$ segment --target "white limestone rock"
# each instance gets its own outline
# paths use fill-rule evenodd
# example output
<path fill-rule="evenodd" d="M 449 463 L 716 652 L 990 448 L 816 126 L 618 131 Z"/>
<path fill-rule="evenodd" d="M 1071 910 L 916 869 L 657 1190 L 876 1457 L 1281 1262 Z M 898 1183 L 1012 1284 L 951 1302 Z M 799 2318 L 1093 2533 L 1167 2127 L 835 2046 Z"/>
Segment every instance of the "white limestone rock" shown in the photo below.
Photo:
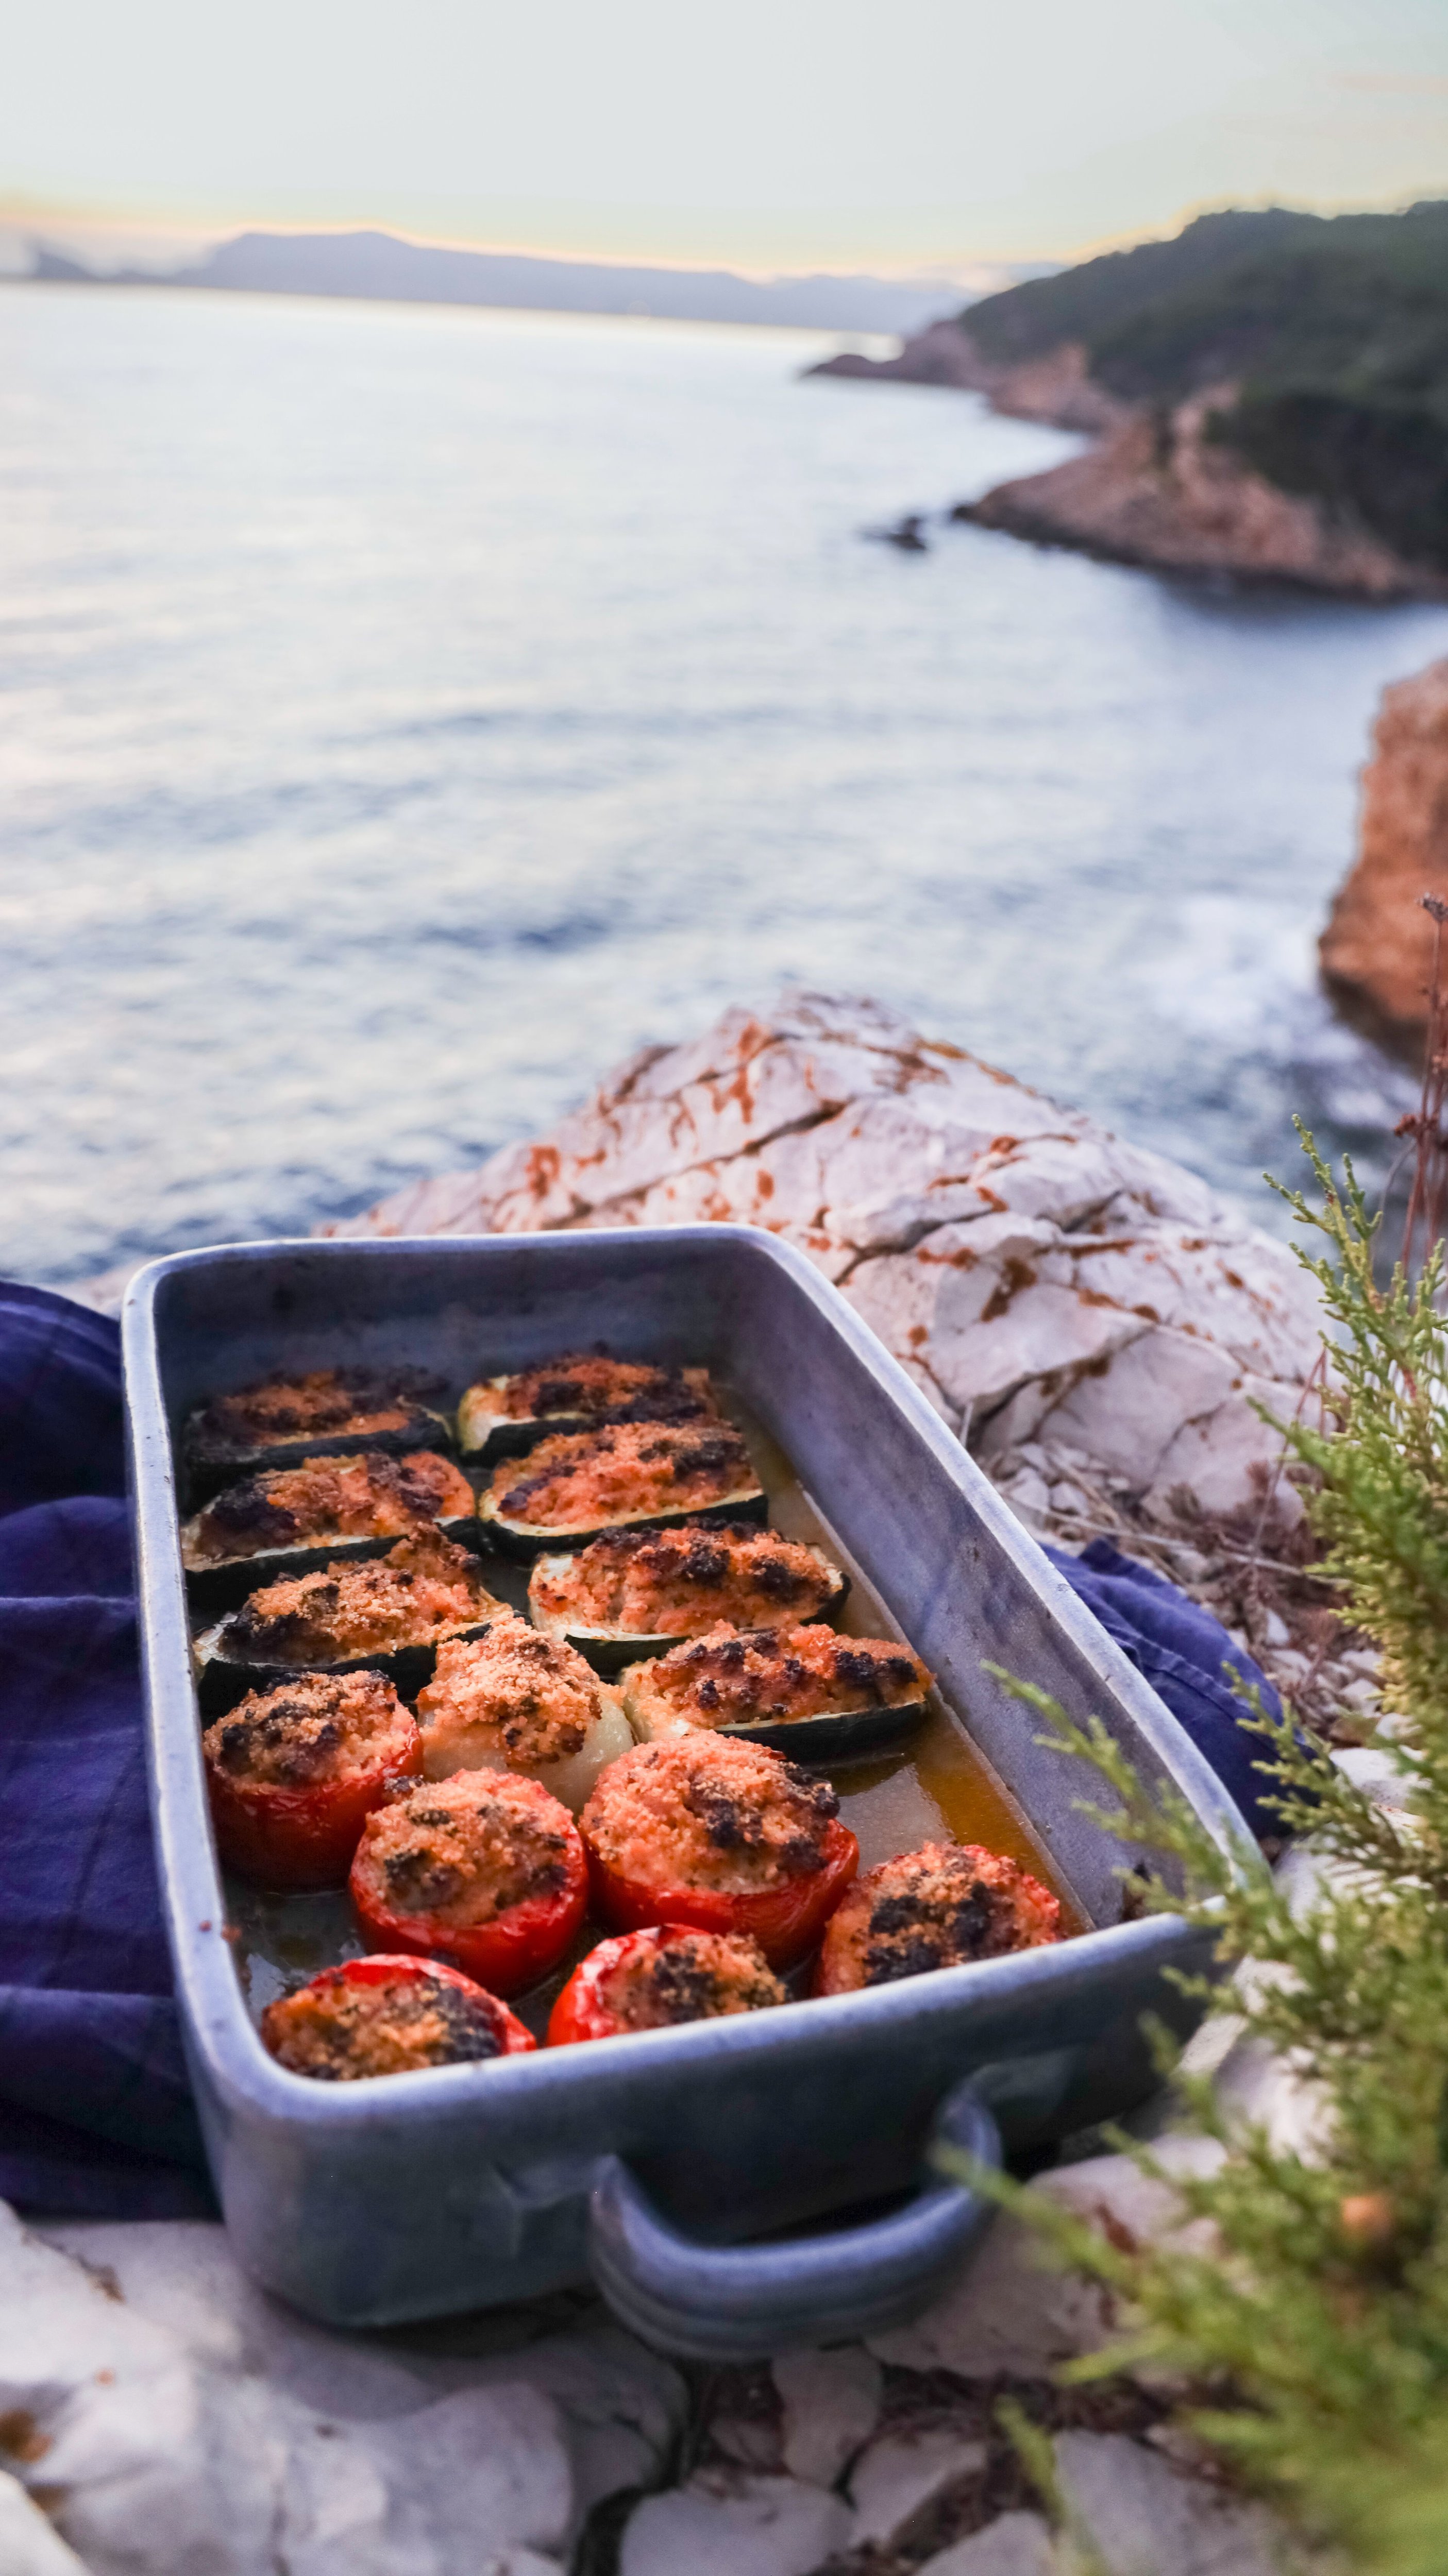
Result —
<path fill-rule="evenodd" d="M 870 2338 L 870 2349 L 884 2362 L 922 2371 L 944 2367 L 965 2380 L 989 2379 L 999 2373 L 1029 2378 L 1046 2376 L 1060 2363 L 1106 2346 L 1115 2331 L 1113 2304 L 1107 2291 L 1078 2274 L 1054 2270 L 1043 2257 L 1040 2239 L 1024 2222 L 999 2216 L 966 2273 L 913 2324 Z M 1111 2154 L 1050 2170 L 1029 2187 L 1116 2236 L 1144 2243 L 1172 2234 L 1179 2241 L 1196 2242 L 1169 2183 L 1146 2178 L 1128 2156 Z M 1167 2173 L 1195 2174 L 1213 2169 L 1223 2153 L 1212 2140 L 1181 2133 L 1156 2142 L 1151 2152 Z"/>
<path fill-rule="evenodd" d="M 1202 2480 L 1183 2476 L 1158 2453 L 1124 2436 L 1072 2431 L 1056 2436 L 1054 2448 L 1056 2471 L 1066 2512 L 1086 2533 L 1110 2576 L 1199 2576 L 1273 2576 L 1281 2564 L 1267 2517 Z"/>
<path fill-rule="evenodd" d="M 42 2242 L 0 2205 L 0 2411 L 29 2432 L 19 2474 L 58 2499 L 54 2522 L 93 2576 L 270 2576 L 284 2563 L 292 2576 L 453 2576 L 460 2566 L 528 2576 L 565 2566 L 587 2510 L 604 2495 L 657 2477 L 683 2408 L 677 2374 L 616 2327 L 591 2325 L 506 2350 L 503 2330 L 484 2321 L 480 2354 L 466 2351 L 467 2333 L 424 2339 L 328 2334 L 269 2300 L 238 2273 L 220 2228 L 197 2224 L 69 2225 Z"/>
<path fill-rule="evenodd" d="M 6 2576 L 88 2576 L 83 2563 L 62 2539 L 39 2506 L 33 2502 L 23 2485 L 13 2476 L 0 2471 L 0 2567 Z"/>
<path fill-rule="evenodd" d="M 1281 1445 L 1252 1412 L 1253 1395 L 1290 1415 L 1321 1343 L 1316 1294 L 1284 1247 L 1242 1223 L 1197 1176 L 1108 1132 L 966 1053 L 925 1040 L 896 1015 L 869 1000 L 791 992 L 764 1019 L 736 1009 L 695 1042 L 637 1054 L 547 1138 L 505 1149 L 474 1172 L 417 1184 L 327 1233 L 475 1232 L 726 1220 L 763 1226 L 793 1243 L 837 1281 L 949 1423 L 987 1459 L 1037 1437 L 1118 1472 L 1160 1509 L 1183 1484 L 1214 1512 L 1247 1503 Z"/>
<path fill-rule="evenodd" d="M 916 2571 L 916 2576 L 1067 2576 L 1054 2549 L 1046 2519 L 1034 2512 L 1018 2511 L 999 2516 L 995 2522 L 928 2559 Z"/>
<path fill-rule="evenodd" d="M 804 2350 L 776 2357 L 771 2371 L 784 2411 L 783 2462 L 791 2476 L 825 2487 L 832 2487 L 845 2467 L 872 2434 L 880 2414 L 883 2374 L 879 2362 L 858 2343 L 827 2350 Z"/>
<path fill-rule="evenodd" d="M 856 2513 L 856 2542 L 890 2546 L 924 2507 L 943 2492 L 982 2471 L 986 2461 L 986 2445 L 978 2440 L 963 2440 L 948 2428 L 889 2434 L 870 2444 L 857 2462 L 849 2481 L 849 2494 Z"/>
<path fill-rule="evenodd" d="M 804 2576 L 853 2543 L 853 2515 L 841 2499 L 817 2486 L 785 2477 L 755 2477 L 719 2471 L 702 2473 L 683 2486 L 643 2499 L 628 2521 L 620 2550 L 619 2576 Z"/>

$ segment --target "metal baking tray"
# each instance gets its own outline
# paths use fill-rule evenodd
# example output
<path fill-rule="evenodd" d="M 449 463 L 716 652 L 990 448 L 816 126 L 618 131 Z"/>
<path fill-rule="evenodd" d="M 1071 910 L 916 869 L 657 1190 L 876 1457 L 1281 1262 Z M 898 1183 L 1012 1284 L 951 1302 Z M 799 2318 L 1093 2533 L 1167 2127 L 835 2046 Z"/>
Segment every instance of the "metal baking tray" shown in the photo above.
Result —
<path fill-rule="evenodd" d="M 1203 1938 L 1170 1918 L 1122 1921 L 1121 1847 L 1077 1809 L 1089 1781 L 1037 1743 L 1034 1719 L 982 1670 L 992 1660 L 1103 1720 L 1147 1776 L 1172 1781 L 1219 1839 L 1246 1839 L 1242 1817 L 1172 1716 L 1083 1607 L 872 1331 L 801 1255 L 759 1230 L 709 1225 L 496 1238 L 271 1243 L 176 1255 L 141 1271 L 126 1299 L 123 1323 L 150 1778 L 159 1871 L 186 2047 L 214 2177 L 237 2256 L 256 2279 L 314 2317 L 349 2326 L 390 2323 L 514 2301 L 592 2277 L 624 2318 L 674 2350 L 737 2356 L 874 2328 L 911 2313 L 964 2255 L 983 2213 L 963 2186 L 929 2179 L 928 2146 L 938 2124 L 984 2153 L 1029 2149 L 1141 2100 L 1152 2080 L 1139 2022 L 1149 2009 L 1184 2029 L 1192 2011 L 1161 1971 L 1203 1964 Z M 1088 1929 L 1059 1946 L 950 1969 L 863 1992 L 524 2057 L 331 2088 L 286 2072 L 263 2050 L 244 1996 L 208 1819 L 177 1526 L 176 1433 L 194 1403 L 274 1370 L 406 1359 L 442 1372 L 457 1394 L 470 1379 L 600 1341 L 620 1355 L 710 1366 L 780 1451 L 860 1581 L 937 1674 L 948 1724 L 965 1732 Z"/>

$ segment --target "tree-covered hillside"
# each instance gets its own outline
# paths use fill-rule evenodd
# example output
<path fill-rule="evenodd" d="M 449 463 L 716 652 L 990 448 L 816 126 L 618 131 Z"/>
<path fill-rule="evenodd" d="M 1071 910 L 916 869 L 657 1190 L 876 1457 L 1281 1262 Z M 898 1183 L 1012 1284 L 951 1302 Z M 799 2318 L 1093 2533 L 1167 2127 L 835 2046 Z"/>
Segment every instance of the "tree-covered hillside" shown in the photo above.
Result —
<path fill-rule="evenodd" d="M 1167 404 L 1214 385 L 1234 384 L 1238 395 L 1215 416 L 1214 432 L 1271 481 L 1358 519 L 1403 555 L 1448 570 L 1448 202 L 1425 202 L 1397 216 L 1357 215 L 1326 219 L 1274 209 L 1203 216 L 1175 239 L 1104 257 L 984 300 L 961 317 L 972 338 L 992 359 L 1023 359 L 1065 342 L 1083 341 L 1095 380 L 1126 400 Z"/>

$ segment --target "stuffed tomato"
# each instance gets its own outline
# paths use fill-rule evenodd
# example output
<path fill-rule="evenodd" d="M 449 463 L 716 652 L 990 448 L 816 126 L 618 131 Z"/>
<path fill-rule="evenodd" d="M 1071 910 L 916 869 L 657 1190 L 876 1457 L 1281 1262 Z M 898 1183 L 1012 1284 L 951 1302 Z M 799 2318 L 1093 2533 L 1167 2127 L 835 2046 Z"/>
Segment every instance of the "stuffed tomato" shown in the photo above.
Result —
<path fill-rule="evenodd" d="M 569 1949 L 583 1921 L 588 1885 L 585 1851 L 572 1815 L 536 1781 L 504 1772 L 476 1769 L 414 1788 L 368 1817 L 350 1874 L 348 1891 L 366 1934 L 379 1949 L 445 1957 L 496 1994 L 510 1997 L 549 1973 Z"/>
<path fill-rule="evenodd" d="M 261 2018 L 264 2045 L 288 2070 L 322 2082 L 352 2081 L 446 2065 L 474 2063 L 534 2050 L 534 2038 L 497 1997 L 448 1965 L 407 1956 L 371 1956 L 326 1969 L 295 1992 L 271 2004 Z"/>
<path fill-rule="evenodd" d="M 753 1938 L 773 1967 L 788 1967 L 811 1950 L 858 1867 L 858 1843 L 840 1821 L 835 1791 L 769 1749 L 701 1731 L 627 1752 L 602 1775 L 579 1820 L 587 1847 L 595 1911 L 618 1931 L 666 1923 Z"/>
<path fill-rule="evenodd" d="M 889 1859 L 859 1878 L 849 1890 L 828 1926 L 814 1981 L 818 1995 L 847 1992 L 1022 1949 L 1054 1944 L 1064 1936 L 1060 1904 L 1050 1891 L 1008 1856 L 975 1845 L 931 1843 Z"/>
<path fill-rule="evenodd" d="M 208 1790 L 220 1857 L 229 1868 L 265 1886 L 292 1891 L 343 1885 L 367 1816 L 384 1802 L 393 1779 L 421 1774 L 422 1742 L 416 1723 L 382 1673 L 368 1670 L 341 1675 L 305 1673 L 269 1691 L 252 1693 L 202 1737 Z"/>
<path fill-rule="evenodd" d="M 548 2025 L 548 2045 L 573 2043 L 766 2008 L 787 2001 L 785 1989 L 756 1942 L 746 1936 L 694 1930 L 666 1924 L 624 1934 L 601 1943 L 580 1963 L 556 2002 Z"/>

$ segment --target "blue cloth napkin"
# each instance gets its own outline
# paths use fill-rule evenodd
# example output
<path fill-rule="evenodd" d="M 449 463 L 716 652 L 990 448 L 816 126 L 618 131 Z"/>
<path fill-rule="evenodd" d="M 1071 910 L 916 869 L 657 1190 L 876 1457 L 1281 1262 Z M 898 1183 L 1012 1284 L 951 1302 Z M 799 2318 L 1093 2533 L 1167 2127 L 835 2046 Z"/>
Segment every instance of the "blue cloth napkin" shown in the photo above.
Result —
<path fill-rule="evenodd" d="M 1256 1766 L 1270 1756 L 1262 1737 L 1241 1725 L 1245 1711 L 1223 1671 L 1224 1666 L 1260 1692 L 1263 1710 L 1281 1719 L 1280 1697 L 1252 1658 L 1234 1645 L 1222 1624 L 1160 1574 L 1121 1553 L 1107 1539 L 1096 1539 L 1076 1557 L 1047 1548 L 1047 1555 L 1172 1712 L 1222 1782 L 1259 1839 L 1282 1832 L 1272 1801 L 1277 1785 Z"/>
<path fill-rule="evenodd" d="M 182 2048 L 150 1835 L 124 1474 L 119 1337 L 117 1325 L 47 1291 L 0 1284 L 0 2196 L 34 2211 L 138 2218 L 215 2214 Z M 1054 1557 L 1064 1575 L 1178 1717 L 1259 1831 L 1268 1829 L 1251 1768 L 1256 1739 L 1242 1733 L 1222 1664 L 1262 1681 L 1217 1623 L 1165 1581 L 1098 1541 L 1079 1558 Z"/>
<path fill-rule="evenodd" d="M 148 1810 L 123 1455 L 119 1335 L 115 1323 L 45 1291 L 0 1285 L 0 2197 L 52 2213 L 155 2217 L 215 2214 L 182 2048 L 154 1865 Z"/>

